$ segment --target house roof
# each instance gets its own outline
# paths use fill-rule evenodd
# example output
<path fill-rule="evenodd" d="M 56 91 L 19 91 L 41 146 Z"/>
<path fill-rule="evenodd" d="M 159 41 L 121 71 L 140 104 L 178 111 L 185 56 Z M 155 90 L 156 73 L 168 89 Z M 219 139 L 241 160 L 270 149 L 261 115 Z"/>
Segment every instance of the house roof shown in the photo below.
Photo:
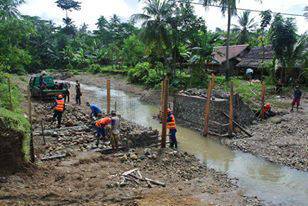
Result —
<path fill-rule="evenodd" d="M 223 63 L 227 60 L 226 57 L 226 46 L 222 46 L 218 47 L 215 47 L 213 52 L 212 54 L 214 59 L 219 63 Z M 243 45 L 234 45 L 229 47 L 229 60 L 237 57 L 245 51 L 249 46 L 250 45 L 247 44 Z"/>
<path fill-rule="evenodd" d="M 241 61 L 235 66 L 239 67 L 244 68 L 242 67 L 258 68 L 262 63 L 263 50 L 262 47 L 254 47 L 246 54 L 241 58 Z M 268 62 L 273 60 L 274 56 L 274 53 L 271 46 L 265 46 L 264 61 L 264 62 Z"/>

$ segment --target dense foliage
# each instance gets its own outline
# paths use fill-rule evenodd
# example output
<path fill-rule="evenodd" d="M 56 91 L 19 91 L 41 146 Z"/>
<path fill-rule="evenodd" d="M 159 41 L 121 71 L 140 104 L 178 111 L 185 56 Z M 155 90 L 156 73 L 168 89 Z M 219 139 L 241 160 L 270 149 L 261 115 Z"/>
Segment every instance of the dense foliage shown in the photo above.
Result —
<path fill-rule="evenodd" d="M 293 22 L 277 14 L 272 24 L 270 11 L 262 12 L 262 23 L 258 27 L 256 23 L 250 16 L 249 12 L 238 13 L 238 23 L 230 30 L 230 34 L 222 29 L 217 28 L 215 32 L 209 31 L 203 18 L 197 16 L 190 0 L 144 0 L 145 6 L 142 13 L 133 15 L 129 21 L 123 21 L 119 16 L 113 15 L 110 19 L 102 16 L 96 21 L 97 29 L 93 31 L 88 30 L 86 23 L 78 28 L 69 16 L 70 12 L 78 12 L 82 6 L 80 2 L 73 0 L 59 0 L 54 3 L 65 12 L 63 20 L 65 26 L 57 26 L 53 22 L 30 16 L 21 16 L 17 8 L 24 0 L 2 0 L 0 4 L 0 71 L 12 73 L 35 73 L 44 70 L 51 70 L 58 71 L 69 70 L 76 73 L 86 71 L 96 73 L 110 72 L 114 73 L 127 74 L 131 81 L 147 85 L 149 87 L 155 87 L 165 75 L 169 75 L 172 85 L 181 86 L 204 87 L 207 83 L 207 73 L 206 62 L 211 62 L 214 47 L 228 44 L 250 44 L 250 46 L 263 46 L 272 44 L 277 58 L 285 68 L 292 70 L 295 63 L 302 69 L 307 62 L 307 38 L 298 36 Z M 236 14 L 236 1 L 215 0 L 203 1 L 205 6 L 212 4 L 223 5 L 222 12 L 224 13 L 230 10 L 232 15 Z M 137 22 L 142 24 L 140 28 L 136 26 Z M 270 24 L 272 29 L 267 29 Z"/>

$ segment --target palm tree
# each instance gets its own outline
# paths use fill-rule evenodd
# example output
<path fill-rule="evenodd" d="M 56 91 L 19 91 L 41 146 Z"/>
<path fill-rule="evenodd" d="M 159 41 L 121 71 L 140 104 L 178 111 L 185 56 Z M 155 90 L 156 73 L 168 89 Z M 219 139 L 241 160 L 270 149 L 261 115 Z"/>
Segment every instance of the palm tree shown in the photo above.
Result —
<path fill-rule="evenodd" d="M 24 0 L 1 0 L 0 3 L 0 19 L 3 20 L 4 20 L 10 17 L 19 17 L 20 15 L 20 14 L 17 8 L 20 4 L 24 3 Z"/>
<path fill-rule="evenodd" d="M 203 0 L 203 5 L 206 7 L 213 5 L 220 6 L 222 14 L 225 15 L 226 11 L 228 14 L 228 21 L 227 32 L 226 51 L 226 70 L 225 77 L 226 75 L 226 80 L 229 80 L 230 72 L 231 74 L 230 68 L 229 55 L 230 37 L 231 18 L 232 16 L 236 14 L 237 10 L 236 5 L 236 0 Z"/>
<path fill-rule="evenodd" d="M 232 72 L 230 69 L 229 55 L 230 37 L 231 18 L 232 16 L 236 15 L 237 9 L 236 5 L 239 0 L 202 0 L 204 6 L 207 7 L 212 5 L 217 6 L 219 6 L 221 9 L 222 14 L 225 15 L 226 11 L 228 14 L 228 20 L 227 33 L 226 52 L 226 80 L 229 80 L 229 76 Z M 256 0 L 259 1 L 261 0 Z"/>
<path fill-rule="evenodd" d="M 254 18 L 250 18 L 250 12 L 248 11 L 244 11 L 241 16 L 238 16 L 238 25 L 233 25 L 233 32 L 234 30 L 237 34 L 238 32 L 237 39 L 237 43 L 240 44 L 244 44 L 249 42 L 250 36 L 251 31 L 256 28 L 256 23 L 254 22 Z"/>
<path fill-rule="evenodd" d="M 170 49 L 170 41 L 167 29 L 168 27 L 168 20 L 172 13 L 172 6 L 173 1 L 169 0 L 145 0 L 146 5 L 143 9 L 145 13 L 139 14 L 135 14 L 131 17 L 133 21 L 142 21 L 143 32 L 142 33 L 142 37 L 146 43 L 152 44 L 153 43 L 156 45 L 160 45 L 160 48 L 163 48 L 163 45 Z"/>

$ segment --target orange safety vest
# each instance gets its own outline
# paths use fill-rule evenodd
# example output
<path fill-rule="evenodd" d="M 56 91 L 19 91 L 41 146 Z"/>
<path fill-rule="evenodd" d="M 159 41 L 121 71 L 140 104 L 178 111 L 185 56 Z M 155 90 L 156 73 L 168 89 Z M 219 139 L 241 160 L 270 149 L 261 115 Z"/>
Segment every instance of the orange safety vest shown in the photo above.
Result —
<path fill-rule="evenodd" d="M 99 127 L 107 125 L 111 123 L 112 122 L 111 118 L 107 117 L 106 117 L 104 118 L 103 118 L 99 120 L 94 124 L 98 127 Z"/>
<path fill-rule="evenodd" d="M 175 118 L 173 114 L 171 116 L 171 121 L 169 122 L 167 122 L 167 128 L 170 129 L 176 129 L 176 127 Z"/>
<path fill-rule="evenodd" d="M 57 99 L 56 102 L 57 104 L 55 108 L 53 108 L 57 111 L 62 112 L 64 111 L 65 103 L 64 99 Z"/>

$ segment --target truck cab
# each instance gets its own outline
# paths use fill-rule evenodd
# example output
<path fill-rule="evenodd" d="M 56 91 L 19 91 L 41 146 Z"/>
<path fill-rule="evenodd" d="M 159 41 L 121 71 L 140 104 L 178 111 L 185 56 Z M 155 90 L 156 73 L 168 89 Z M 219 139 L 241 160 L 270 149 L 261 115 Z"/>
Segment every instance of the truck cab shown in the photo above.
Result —
<path fill-rule="evenodd" d="M 47 99 L 51 99 L 61 94 L 65 96 L 69 95 L 69 85 L 66 83 L 56 83 L 53 77 L 48 75 L 35 75 L 30 78 L 29 85 L 30 91 L 33 98 Z"/>

